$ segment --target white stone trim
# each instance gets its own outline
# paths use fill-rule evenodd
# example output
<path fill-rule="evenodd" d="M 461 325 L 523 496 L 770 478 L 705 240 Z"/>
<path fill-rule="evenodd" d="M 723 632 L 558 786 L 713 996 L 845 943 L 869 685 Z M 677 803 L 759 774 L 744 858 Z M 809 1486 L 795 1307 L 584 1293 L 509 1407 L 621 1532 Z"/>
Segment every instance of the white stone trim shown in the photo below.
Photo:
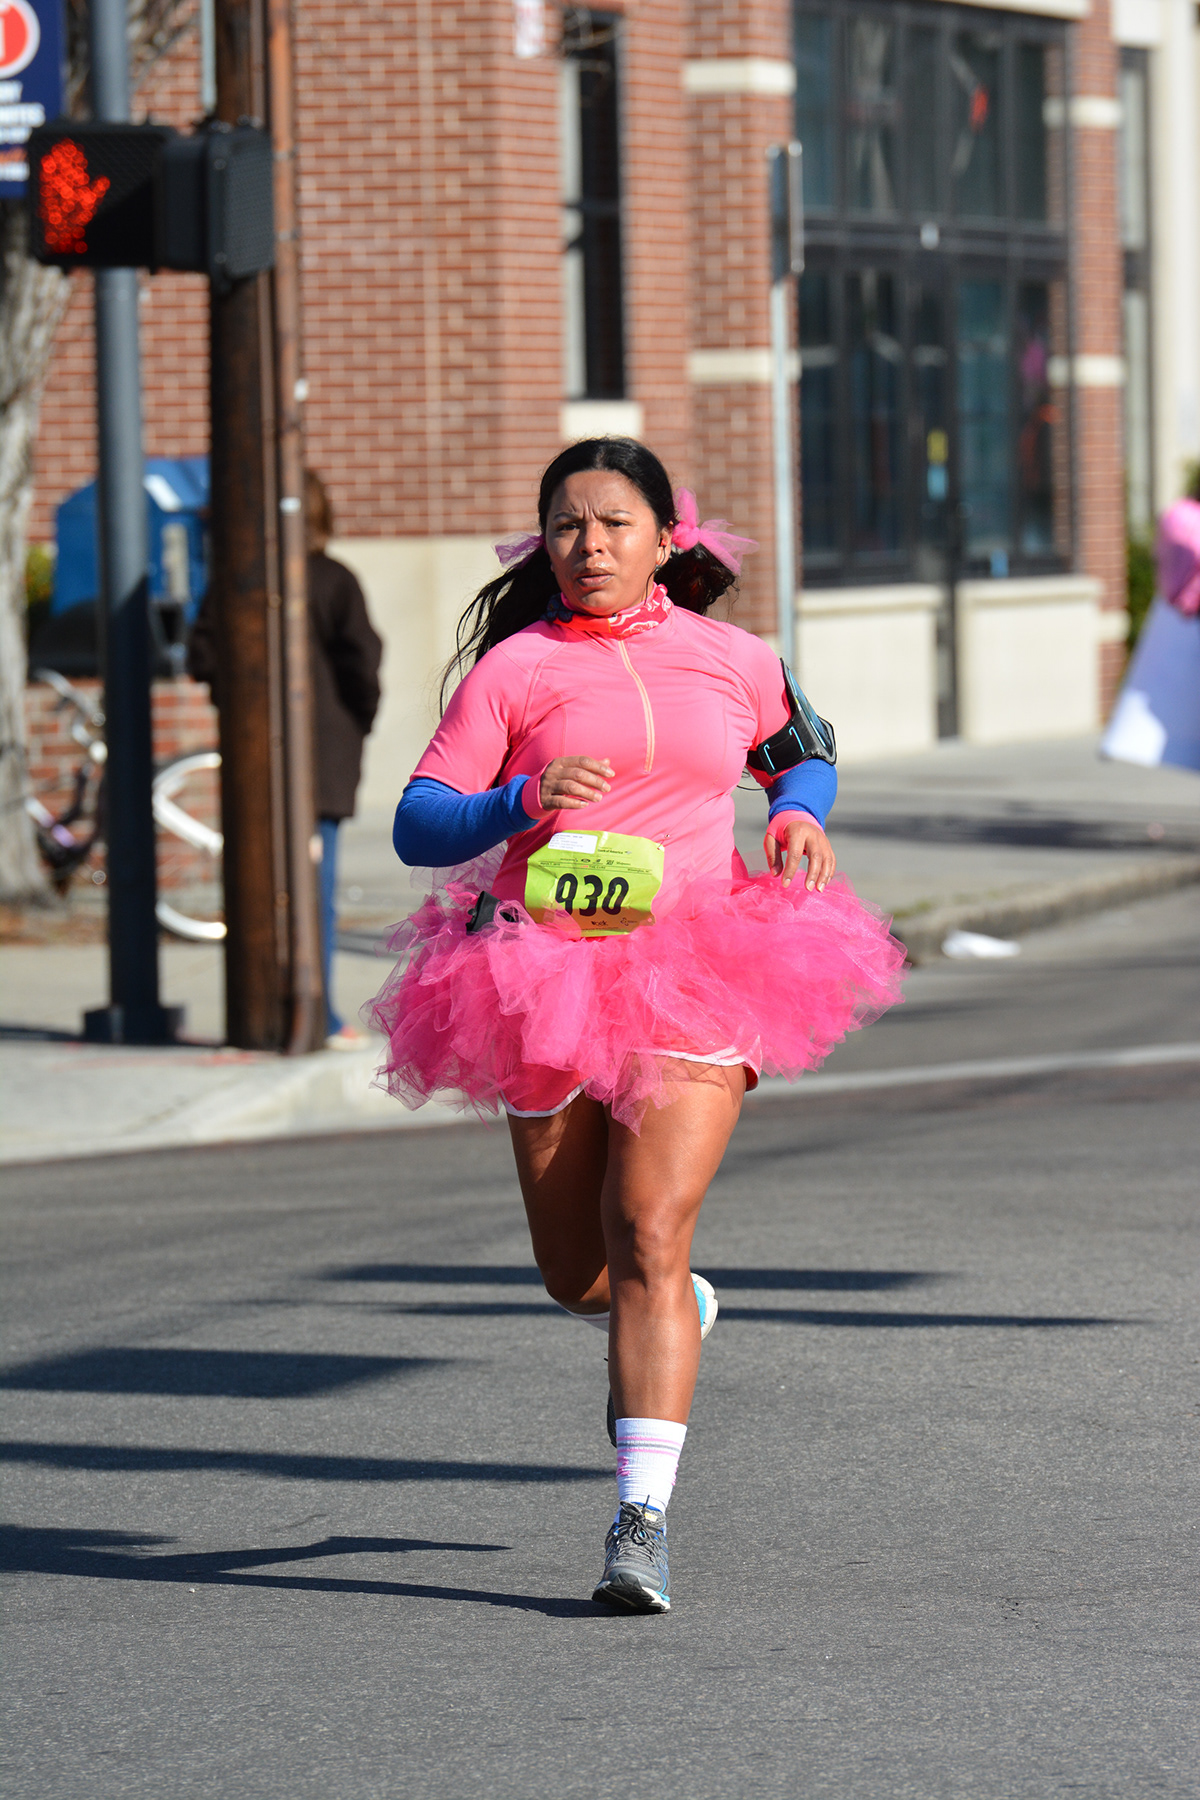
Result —
<path fill-rule="evenodd" d="M 1089 17 L 1091 9 L 1090 0 L 962 0 L 962 3 L 984 6 L 994 10 L 1010 10 L 1031 14 L 1077 20 Z"/>
<path fill-rule="evenodd" d="M 1060 97 L 1049 97 L 1043 103 L 1043 120 L 1048 129 L 1060 129 L 1067 119 L 1075 129 L 1117 130 L 1122 122 L 1122 110 L 1120 100 L 1113 96 L 1083 94 L 1074 96 L 1066 102 Z"/>
<path fill-rule="evenodd" d="M 1128 636 L 1129 624 L 1129 614 L 1125 608 L 1099 610 L 1097 616 L 1097 639 L 1099 643 L 1125 642 Z"/>
<path fill-rule="evenodd" d="M 1098 723 L 1101 582 L 1093 576 L 1074 574 L 959 582 L 960 728 L 968 742 L 995 743 L 1067 736 L 1094 730 Z"/>
<path fill-rule="evenodd" d="M 731 383 L 747 383 L 768 384 L 771 379 L 771 353 L 769 348 L 731 348 L 723 349 L 693 350 L 688 356 L 688 372 L 690 381 L 695 385 L 711 385 Z"/>
<path fill-rule="evenodd" d="M 769 384 L 772 378 L 772 354 L 769 348 L 695 349 L 688 356 L 688 377 L 693 386 L 711 385 Z M 799 380 L 801 363 L 799 351 L 788 352 L 788 379 Z"/>
<path fill-rule="evenodd" d="M 617 436 L 641 438 L 644 427 L 644 410 L 639 402 L 583 400 L 564 403 L 560 410 L 560 435 L 564 443 L 592 437 Z"/>
<path fill-rule="evenodd" d="M 682 64 L 681 77 L 684 90 L 691 95 L 748 94 L 790 97 L 795 93 L 796 77 L 794 64 L 788 60 L 747 56 L 731 58 L 707 58 L 687 60 Z"/>
<path fill-rule="evenodd" d="M 1121 388 L 1125 381 L 1125 362 L 1121 356 L 1100 354 L 1079 354 L 1073 360 L 1073 366 L 1065 356 L 1053 356 L 1049 358 L 1047 371 L 1050 385 L 1054 387 L 1066 387 L 1072 378 L 1077 388 Z"/>
<path fill-rule="evenodd" d="M 1155 48 L 1163 42 L 1163 25 L 1161 0 L 1112 0 L 1112 33 L 1114 41 L 1121 46 Z"/>
<path fill-rule="evenodd" d="M 906 583 L 890 585 L 804 589 L 797 596 L 797 614 L 803 619 L 900 612 L 930 613 L 937 610 L 942 601 L 945 590 L 936 584 Z"/>
<path fill-rule="evenodd" d="M 1052 606 L 1067 603 L 1099 603 L 1103 585 L 1098 578 L 1086 575 L 1048 575 L 1044 576 L 990 579 L 984 578 L 961 581 L 957 584 L 958 602 L 965 609 L 1008 607 Z"/>

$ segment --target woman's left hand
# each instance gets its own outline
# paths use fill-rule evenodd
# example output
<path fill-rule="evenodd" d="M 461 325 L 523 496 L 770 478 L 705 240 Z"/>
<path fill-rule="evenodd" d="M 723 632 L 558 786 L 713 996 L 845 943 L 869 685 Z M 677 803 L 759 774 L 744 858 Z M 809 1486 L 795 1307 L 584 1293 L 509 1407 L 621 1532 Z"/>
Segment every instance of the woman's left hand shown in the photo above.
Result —
<path fill-rule="evenodd" d="M 822 891 L 836 870 L 836 856 L 826 835 L 812 816 L 780 816 L 770 823 L 763 843 L 770 870 L 782 876 L 782 886 L 789 887 L 802 859 L 807 859 L 806 889 Z"/>

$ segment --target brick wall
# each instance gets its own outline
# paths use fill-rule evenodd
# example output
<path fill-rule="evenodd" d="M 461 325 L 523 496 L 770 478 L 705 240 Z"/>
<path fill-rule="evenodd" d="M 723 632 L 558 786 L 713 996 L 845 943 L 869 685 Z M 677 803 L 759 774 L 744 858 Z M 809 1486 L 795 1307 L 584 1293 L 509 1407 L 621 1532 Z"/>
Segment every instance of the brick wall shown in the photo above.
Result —
<path fill-rule="evenodd" d="M 502 531 L 527 519 L 535 476 L 557 448 L 561 390 L 557 64 L 552 57 L 520 62 L 513 56 L 511 7 L 484 0 L 421 0 L 347 8 L 330 0 L 299 0 L 296 17 L 309 457 L 328 476 L 342 536 Z"/>
<path fill-rule="evenodd" d="M 56 816 L 66 809 L 72 795 L 75 775 L 86 755 L 69 733 L 77 715 L 47 683 L 30 683 L 25 690 L 30 785 L 37 798 Z M 217 747 L 217 719 L 205 686 L 182 679 L 154 683 L 152 695 L 153 756 L 158 769 L 180 756 Z M 158 832 L 158 877 L 160 889 L 169 890 L 210 882 L 215 874 L 212 859 L 169 833 Z M 204 773 L 192 777 L 178 797 L 178 804 L 203 823 L 219 828 L 219 800 L 216 776 Z M 73 684 L 95 702 L 101 701 L 99 682 L 79 681 Z M 102 848 L 90 858 L 83 875 L 105 868 Z M 89 798 L 94 801 L 94 783 Z"/>
<path fill-rule="evenodd" d="M 512 10 L 489 0 L 424 0 L 347 7 L 329 0 L 297 0 L 297 74 L 308 456 L 329 482 L 342 536 L 497 532 L 528 519 L 536 475 L 557 449 L 561 375 L 557 66 L 554 57 L 519 62 L 512 53 Z M 187 456 L 207 450 L 207 294 L 203 278 L 165 273 L 142 279 L 143 410 L 146 454 Z M 32 537 L 51 538 L 56 504 L 95 473 L 92 278 L 80 272 L 59 337 L 43 401 Z M 185 128 L 198 114 L 198 42 L 194 29 L 145 77 L 134 110 Z"/>
<path fill-rule="evenodd" d="M 515 59 L 507 0 L 295 0 L 308 453 L 328 480 L 343 537 L 489 534 L 531 522 L 536 476 L 558 447 L 561 384 L 560 237 L 556 58 Z M 705 514 L 724 516 L 762 545 L 747 567 L 737 618 L 763 631 L 775 626 L 769 387 L 761 381 L 689 386 L 689 350 L 763 349 L 769 342 L 764 149 L 792 132 L 792 103 L 785 96 L 734 93 L 685 96 L 680 73 L 686 58 L 791 58 L 791 14 L 784 0 L 610 0 L 624 16 L 622 57 L 628 394 L 644 407 L 645 433 L 677 478 L 695 487 Z M 202 453 L 207 437 L 206 298 L 200 278 L 163 274 L 142 280 L 145 440 L 150 455 Z M 38 450 L 33 536 L 51 536 L 53 505 L 94 472 L 91 281 L 78 274 L 47 387 Z M 1091 126 L 1076 130 L 1076 350 L 1083 355 L 1120 355 L 1120 271 L 1116 223 L 1115 132 Z M 1120 389 L 1080 387 L 1077 416 L 1081 567 L 1103 581 L 1106 607 L 1124 604 Z M 193 29 L 142 82 L 136 109 L 187 127 L 198 112 L 198 41 Z M 1076 93 L 1114 95 L 1117 73 L 1107 0 L 1073 30 Z M 1106 647 L 1105 681 L 1111 685 L 1122 652 Z"/>
<path fill-rule="evenodd" d="M 644 438 L 664 462 L 675 484 L 693 486 L 699 479 L 687 358 L 693 335 L 689 145 L 686 101 L 679 72 L 688 52 L 686 7 L 681 0 L 647 0 L 627 10 L 622 44 L 623 226 L 623 248 L 626 295 L 626 369 L 629 395 L 644 407 Z M 710 496 L 702 489 L 700 499 L 711 513 Z"/>
<path fill-rule="evenodd" d="M 689 144 L 694 186 L 692 262 L 695 349 L 764 349 L 770 343 L 766 149 L 773 143 L 786 142 L 793 133 L 792 101 L 782 95 L 740 94 L 695 94 L 689 102 Z M 747 563 L 735 618 L 750 628 L 773 632 L 776 621 L 770 389 L 765 383 L 701 385 L 694 390 L 695 452 L 700 500 L 707 513 L 728 518 L 738 531 L 759 540 L 760 549 Z M 782 0 L 694 0 L 690 54 L 694 57 L 792 59 L 790 10 Z"/>

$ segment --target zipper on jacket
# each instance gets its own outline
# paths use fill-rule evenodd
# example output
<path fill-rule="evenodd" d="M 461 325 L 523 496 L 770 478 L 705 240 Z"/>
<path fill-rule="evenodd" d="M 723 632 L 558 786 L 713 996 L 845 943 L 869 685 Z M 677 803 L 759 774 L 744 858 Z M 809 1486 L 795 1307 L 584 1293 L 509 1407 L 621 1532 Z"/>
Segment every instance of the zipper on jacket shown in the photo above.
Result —
<path fill-rule="evenodd" d="M 637 687 L 642 701 L 646 733 L 646 755 L 643 772 L 651 772 L 655 750 L 655 730 L 653 714 L 648 693 L 634 667 L 622 640 L 617 640 L 616 646 L 629 673 Z"/>

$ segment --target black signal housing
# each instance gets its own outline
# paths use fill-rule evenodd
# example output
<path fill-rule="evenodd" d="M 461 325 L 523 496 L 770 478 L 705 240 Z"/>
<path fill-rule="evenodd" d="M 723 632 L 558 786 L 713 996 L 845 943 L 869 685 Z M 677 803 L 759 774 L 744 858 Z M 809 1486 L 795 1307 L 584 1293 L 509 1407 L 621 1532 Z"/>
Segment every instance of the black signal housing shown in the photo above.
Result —
<path fill-rule="evenodd" d="M 255 125 L 210 125 L 191 135 L 181 135 L 168 126 L 60 119 L 36 129 L 30 136 L 28 198 L 31 250 L 37 261 L 65 268 L 143 267 L 204 273 L 222 290 L 274 265 L 273 160 L 269 136 Z"/>

